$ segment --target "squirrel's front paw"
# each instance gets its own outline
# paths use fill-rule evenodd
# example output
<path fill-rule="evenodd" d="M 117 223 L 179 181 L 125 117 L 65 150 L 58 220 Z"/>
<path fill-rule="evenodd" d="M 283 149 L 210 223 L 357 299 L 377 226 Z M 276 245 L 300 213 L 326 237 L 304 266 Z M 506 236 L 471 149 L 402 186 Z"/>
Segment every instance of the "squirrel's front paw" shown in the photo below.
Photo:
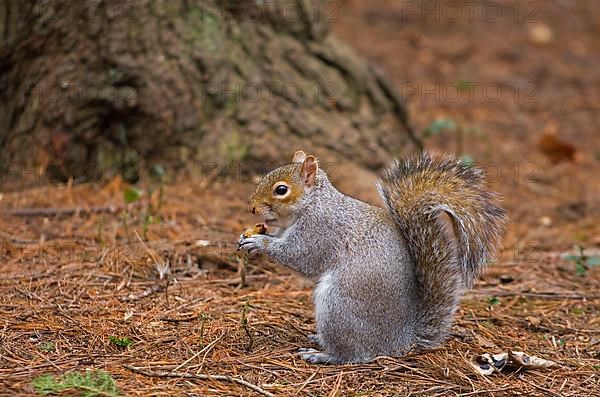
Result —
<path fill-rule="evenodd" d="M 241 233 L 239 243 L 239 249 L 248 251 L 249 254 L 253 254 L 260 253 L 265 251 L 272 237 L 263 234 L 259 234 L 253 235 L 248 237 Z"/>

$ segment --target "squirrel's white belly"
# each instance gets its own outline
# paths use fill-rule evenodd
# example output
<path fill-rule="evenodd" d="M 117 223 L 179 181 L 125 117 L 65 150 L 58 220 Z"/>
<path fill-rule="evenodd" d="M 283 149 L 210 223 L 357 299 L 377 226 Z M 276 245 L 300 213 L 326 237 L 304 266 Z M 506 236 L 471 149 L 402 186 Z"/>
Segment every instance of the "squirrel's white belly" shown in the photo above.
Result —
<path fill-rule="evenodd" d="M 332 272 L 327 270 L 319 279 L 317 285 L 314 291 L 313 300 L 316 307 L 320 306 L 320 305 L 326 297 L 327 293 L 331 286 L 332 278 Z"/>

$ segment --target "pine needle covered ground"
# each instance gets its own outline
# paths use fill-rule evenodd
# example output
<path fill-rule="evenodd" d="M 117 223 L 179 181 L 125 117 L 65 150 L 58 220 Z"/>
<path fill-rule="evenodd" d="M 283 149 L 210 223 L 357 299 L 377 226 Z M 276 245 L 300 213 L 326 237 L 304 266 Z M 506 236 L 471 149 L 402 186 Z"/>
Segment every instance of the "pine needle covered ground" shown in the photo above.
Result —
<path fill-rule="evenodd" d="M 124 208 L 122 191 L 126 189 L 118 179 L 104 186 L 47 187 L 3 195 L 0 221 L 3 232 L 0 291 L 0 390 L 7 395 L 34 395 L 41 386 L 59 387 L 77 372 L 82 378 L 97 370 L 109 375 L 122 395 L 423 395 L 474 395 L 583 396 L 598 395 L 600 383 L 600 290 L 600 267 L 590 266 L 578 274 L 576 257 L 565 260 L 560 252 L 504 250 L 502 258 L 464 299 L 449 341 L 440 350 L 398 358 L 381 358 L 365 365 L 309 366 L 296 355 L 297 348 L 309 346 L 305 337 L 314 330 L 310 283 L 261 258 L 248 261 L 236 251 L 237 234 L 254 220 L 246 211 L 245 196 L 252 190 L 252 183 L 186 183 L 167 186 L 160 210 L 156 196 L 144 197 Z M 514 349 L 557 362 L 559 367 L 545 370 L 512 370 L 485 378 L 475 373 L 468 362 L 477 355 Z M 147 227 L 147 241 L 143 241 L 144 219 L 151 201 L 157 219 Z M 53 203 L 63 203 L 62 208 L 79 208 L 78 212 L 60 210 L 41 216 L 31 208 L 57 208 Z M 114 205 L 113 212 L 90 213 L 108 203 Z M 10 212 L 10 208 L 30 208 L 29 212 Z M 128 227 L 123 226 L 126 207 Z"/>

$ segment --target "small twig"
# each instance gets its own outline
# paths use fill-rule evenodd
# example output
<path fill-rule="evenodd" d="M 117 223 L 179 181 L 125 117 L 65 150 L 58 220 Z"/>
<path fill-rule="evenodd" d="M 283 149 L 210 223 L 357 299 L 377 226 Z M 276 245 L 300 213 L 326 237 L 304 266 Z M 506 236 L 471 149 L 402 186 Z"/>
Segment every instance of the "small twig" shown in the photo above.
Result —
<path fill-rule="evenodd" d="M 334 397 L 338 395 L 341 385 L 342 380 L 344 373 L 342 369 L 339 374 L 337 378 L 336 382 L 333 389 L 331 391 L 329 395 L 330 397 Z"/>
<path fill-rule="evenodd" d="M 78 214 L 87 214 L 110 213 L 116 213 L 125 208 L 122 206 L 106 205 L 108 206 L 81 207 L 63 208 L 22 208 L 2 211 L 6 214 L 19 217 L 58 216 L 70 216 Z"/>
<path fill-rule="evenodd" d="M 238 286 L 241 282 L 241 278 L 235 277 L 237 278 L 223 279 L 219 279 L 207 280 L 208 283 L 213 284 L 221 284 L 231 286 Z M 265 274 L 258 274 L 254 275 L 246 275 L 245 281 L 258 281 L 266 279 L 269 279 L 269 275 Z"/>
<path fill-rule="evenodd" d="M 205 347 L 190 357 L 182 363 L 173 369 L 172 372 L 176 372 L 201 354 L 209 351 L 223 338 L 225 334 L 223 334 L 218 338 L 213 341 Z"/>
<path fill-rule="evenodd" d="M 157 284 L 145 290 L 138 294 L 129 294 L 128 296 L 120 298 L 120 300 L 124 302 L 133 301 L 139 300 L 151 295 L 154 293 L 159 292 L 163 290 L 165 286 Z"/>
<path fill-rule="evenodd" d="M 2 231 L 0 231 L 0 238 L 2 238 L 12 243 L 17 244 L 36 244 L 40 242 L 40 240 L 30 240 L 22 239 L 18 237 Z"/>
<path fill-rule="evenodd" d="M 170 280 L 167 275 L 170 271 L 170 265 L 168 260 L 165 262 L 161 261 L 143 240 L 134 228 L 134 233 L 148 254 L 154 261 L 155 267 L 159 274 L 159 279 L 162 280 L 164 276 L 164 286 L 161 287 L 164 288 L 166 301 L 169 302 L 169 288 Z"/>
<path fill-rule="evenodd" d="M 240 282 L 238 286 L 238 288 L 242 288 L 246 286 L 246 278 L 248 266 L 248 256 L 247 254 L 243 254 L 237 258 L 238 264 L 238 273 L 240 277 Z"/>
<path fill-rule="evenodd" d="M 18 292 L 27 298 L 31 300 L 43 301 L 43 299 L 36 294 L 32 292 L 23 290 L 16 286 L 12 287 Z"/>
<path fill-rule="evenodd" d="M 87 244 L 94 243 L 95 241 L 83 238 L 72 236 L 44 236 L 39 238 L 41 239 L 33 240 L 21 239 L 20 237 L 14 236 L 8 233 L 0 231 L 0 239 L 4 239 L 9 242 L 16 245 L 38 245 L 42 246 L 46 243 L 54 243 L 59 242 L 74 243 Z"/>
<path fill-rule="evenodd" d="M 142 375 L 151 377 L 182 378 L 202 380 L 211 380 L 224 381 L 238 384 L 246 387 L 262 395 L 269 397 L 275 397 L 275 395 L 263 389 L 258 386 L 241 379 L 235 377 L 223 375 L 192 374 L 183 372 L 169 371 L 156 371 L 146 370 L 142 368 L 129 365 L 124 365 L 125 368 L 135 373 Z"/>
<path fill-rule="evenodd" d="M 200 315 L 190 316 L 192 317 L 178 318 L 168 318 L 164 317 L 158 319 L 161 321 L 173 323 L 188 322 L 189 322 L 193 321 L 201 317 L 203 315 L 201 313 Z"/>
<path fill-rule="evenodd" d="M 566 294 L 555 293 L 550 291 L 548 292 L 538 292 L 510 291 L 488 290 L 471 290 L 470 293 L 480 295 L 491 296 L 504 297 L 519 296 L 543 299 L 551 300 L 556 299 L 590 300 L 600 298 L 600 295 L 588 295 Z"/>
<path fill-rule="evenodd" d="M 463 393 L 462 393 L 457 396 L 463 397 L 486 393 L 493 393 L 511 390 L 515 389 L 515 387 L 514 386 L 510 386 L 508 387 L 493 389 L 486 389 L 476 390 L 471 392 Z"/>
<path fill-rule="evenodd" d="M 320 368 L 316 368 L 318 369 L 312 374 L 310 376 L 300 387 L 295 393 L 297 395 L 299 395 L 302 390 L 309 384 L 318 373 L 320 370 Z"/>
<path fill-rule="evenodd" d="M 156 255 L 154 253 L 143 240 L 140 236 L 136 230 L 134 230 L 134 232 L 139 241 L 148 254 L 154 261 L 157 268 L 158 270 L 158 267 L 163 267 L 165 266 L 162 261 L 160 261 Z M 162 274 L 161 277 L 162 279 Z"/>
<path fill-rule="evenodd" d="M 250 352 L 253 346 L 254 342 L 254 340 L 251 332 L 248 325 L 248 323 L 247 316 L 250 305 L 250 303 L 248 299 L 242 309 L 241 316 L 240 324 L 241 326 L 244 330 L 248 338 L 248 343 L 246 347 L 246 352 Z"/>
<path fill-rule="evenodd" d="M 200 315 L 201 321 L 200 330 L 199 345 L 202 346 L 204 345 L 203 341 L 204 337 L 204 333 L 206 322 L 208 321 L 209 317 L 209 315 L 205 313 L 203 313 Z"/>
<path fill-rule="evenodd" d="M 544 392 L 546 395 L 550 395 L 556 397 L 563 397 L 563 394 L 557 393 L 551 390 L 547 387 L 543 387 L 536 384 L 532 382 L 527 382 L 527 384 L 528 384 L 539 390 Z"/>

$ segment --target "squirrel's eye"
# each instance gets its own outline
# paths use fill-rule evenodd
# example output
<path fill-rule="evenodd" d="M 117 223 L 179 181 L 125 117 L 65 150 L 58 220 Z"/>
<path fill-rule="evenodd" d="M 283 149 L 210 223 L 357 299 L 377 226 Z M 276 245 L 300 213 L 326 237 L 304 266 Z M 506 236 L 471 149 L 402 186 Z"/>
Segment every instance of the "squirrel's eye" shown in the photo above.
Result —
<path fill-rule="evenodd" d="M 284 185 L 280 185 L 275 188 L 275 194 L 281 196 L 285 195 L 288 191 L 288 187 Z"/>

